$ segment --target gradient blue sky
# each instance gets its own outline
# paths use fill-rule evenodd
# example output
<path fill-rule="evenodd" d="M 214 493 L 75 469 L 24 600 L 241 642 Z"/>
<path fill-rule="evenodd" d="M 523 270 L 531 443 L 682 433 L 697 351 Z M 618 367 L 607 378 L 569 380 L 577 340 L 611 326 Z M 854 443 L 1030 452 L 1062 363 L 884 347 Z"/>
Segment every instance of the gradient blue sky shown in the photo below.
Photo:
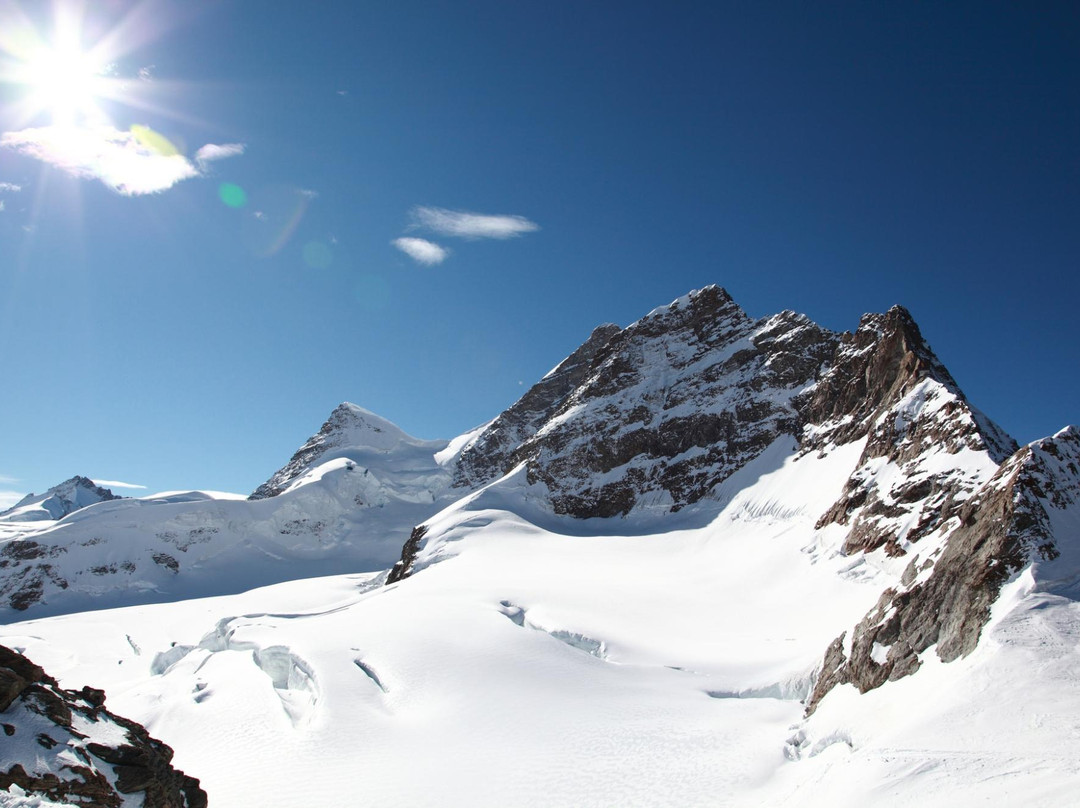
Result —
<path fill-rule="evenodd" d="M 341 400 L 374 410 L 420 438 L 451 437 L 494 416 L 606 320 L 624 325 L 693 288 L 720 283 L 755 317 L 791 307 L 836 330 L 855 328 L 861 313 L 904 303 L 973 402 L 1023 442 L 1077 421 L 1080 280 L 1080 5 L 999 3 L 285 2 L 88 2 L 83 12 L 82 47 L 106 52 L 113 99 L 101 99 L 94 145 L 113 132 L 99 165 L 60 154 L 72 144 L 49 139 L 52 109 L 33 109 L 31 88 L 16 80 L 20 49 L 12 22 L 20 12 L 45 40 L 76 4 L 1 1 L 0 10 L 0 224 L 0 491 L 40 491 L 75 473 L 162 489 L 199 487 L 248 492 L 280 466 Z M 421 238 L 450 251 L 441 263 L 419 263 L 391 242 Z M 159 142 L 134 136 L 132 125 L 147 127 L 180 151 L 161 174 Z M 518 219 L 435 220 L 440 209 Z"/>

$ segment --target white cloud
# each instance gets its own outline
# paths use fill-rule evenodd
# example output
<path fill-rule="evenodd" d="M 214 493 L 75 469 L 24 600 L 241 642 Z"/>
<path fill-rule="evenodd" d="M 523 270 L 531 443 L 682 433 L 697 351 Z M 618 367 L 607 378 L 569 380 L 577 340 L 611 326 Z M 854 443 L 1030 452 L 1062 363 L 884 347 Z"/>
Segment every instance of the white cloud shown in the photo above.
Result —
<path fill-rule="evenodd" d="M 0 200 L 0 212 L 3 212 L 5 209 L 5 204 L 3 200 Z"/>
<path fill-rule="evenodd" d="M 181 154 L 167 154 L 147 144 L 146 139 L 108 126 L 86 127 L 49 126 L 4 133 L 0 136 L 0 146 L 43 161 L 79 178 L 99 180 L 122 195 L 131 196 L 163 192 L 183 180 L 203 175 L 204 152 L 215 159 L 243 152 L 234 150 L 239 144 L 209 145 L 202 147 L 196 155 L 197 166 Z"/>
<path fill-rule="evenodd" d="M 400 237 L 391 242 L 393 246 L 405 253 L 419 263 L 430 266 L 443 262 L 448 257 L 450 250 L 425 239 L 412 237 Z"/>
<path fill-rule="evenodd" d="M 147 81 L 153 80 L 156 67 L 155 65 L 150 65 L 139 68 L 137 75 L 140 80 Z"/>
<path fill-rule="evenodd" d="M 16 184 L 12 183 L 4 182 L 0 182 L 0 192 L 7 192 L 14 193 L 22 191 L 22 187 Z"/>
<path fill-rule="evenodd" d="M 195 162 L 204 170 L 207 163 L 243 154 L 246 148 L 245 144 L 233 143 L 228 144 L 209 144 L 205 145 L 198 150 L 195 155 Z"/>
<path fill-rule="evenodd" d="M 507 239 L 540 229 L 537 224 L 521 216 L 515 215 L 493 215 L 451 210 L 437 207 L 417 206 L 411 212 L 412 226 L 427 229 L 442 235 L 470 239 L 490 238 L 499 239 Z"/>
<path fill-rule="evenodd" d="M 19 482 L 20 479 L 9 476 L 0 474 L 0 484 L 13 484 Z"/>
<path fill-rule="evenodd" d="M 146 485 L 132 484 L 126 482 L 94 478 L 93 480 L 94 484 L 100 486 L 108 488 L 141 489 L 146 489 Z"/>
<path fill-rule="evenodd" d="M 6 510 L 12 507 L 18 502 L 24 498 L 26 494 L 12 491 L 0 490 L 0 511 Z"/>

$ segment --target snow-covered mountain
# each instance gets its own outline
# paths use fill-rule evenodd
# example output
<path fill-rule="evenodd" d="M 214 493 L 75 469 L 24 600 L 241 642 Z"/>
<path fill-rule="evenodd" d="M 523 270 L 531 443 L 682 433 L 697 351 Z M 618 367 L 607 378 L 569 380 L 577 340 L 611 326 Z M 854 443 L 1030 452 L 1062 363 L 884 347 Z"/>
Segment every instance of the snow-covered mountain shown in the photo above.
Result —
<path fill-rule="evenodd" d="M 452 473 L 439 462 L 448 441 L 422 441 L 410 437 L 388 421 L 346 402 L 335 409 L 321 429 L 251 498 L 211 492 L 169 492 L 141 498 L 104 500 L 30 531 L 24 524 L 19 539 L 0 544 L 0 617 L 11 619 L 14 612 L 40 615 L 127 604 L 231 593 L 296 577 L 308 577 L 346 571 L 373 571 L 391 566 L 412 528 L 456 497 L 448 491 Z"/>
<path fill-rule="evenodd" d="M 626 328 L 604 325 L 505 412 L 455 441 L 419 442 L 370 412 L 345 404 L 249 501 L 192 495 L 95 504 L 40 532 L 4 544 L 3 590 L 45 568 L 75 570 L 65 588 L 48 576 L 21 616 L 59 615 L 0 626 L 0 636 L 70 683 L 101 682 L 115 705 L 175 748 L 178 766 L 200 777 L 213 803 L 262 805 L 337 804 L 361 782 L 364 802 L 409 805 L 842 805 L 1071 804 L 1080 773 L 1080 741 L 1072 719 L 1080 710 L 1080 434 L 1074 427 L 1022 448 L 970 404 L 903 308 L 865 316 L 852 333 L 835 334 L 790 311 L 754 320 L 721 289 L 710 286 L 654 311 Z M 88 585 L 85 569 L 96 558 L 131 562 Z M 181 602 L 85 612 L 76 609 L 181 597 Z"/>
<path fill-rule="evenodd" d="M 29 494 L 10 508 L 0 513 L 0 522 L 38 522 L 59 520 L 77 510 L 99 502 L 121 499 L 110 490 L 99 486 L 90 479 L 80 476 L 75 476 L 49 489 L 42 495 Z"/>

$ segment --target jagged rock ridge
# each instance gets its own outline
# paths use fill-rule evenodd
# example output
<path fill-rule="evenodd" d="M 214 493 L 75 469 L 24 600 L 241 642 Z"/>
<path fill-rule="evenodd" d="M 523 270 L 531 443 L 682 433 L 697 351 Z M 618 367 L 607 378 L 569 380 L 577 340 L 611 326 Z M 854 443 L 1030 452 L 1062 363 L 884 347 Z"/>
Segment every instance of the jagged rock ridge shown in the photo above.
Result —
<path fill-rule="evenodd" d="M 77 691 L 61 689 L 55 680 L 27 658 L 4 646 L 0 646 L 0 727 L 5 735 L 0 750 L 0 790 L 16 785 L 25 792 L 56 801 L 108 808 L 116 808 L 127 803 L 126 795 L 140 795 L 143 808 L 206 808 L 207 796 L 196 779 L 171 767 L 172 748 L 149 736 L 144 727 L 107 711 L 104 692 L 86 686 Z"/>
<path fill-rule="evenodd" d="M 794 397 L 818 376 L 835 347 L 838 337 L 790 310 L 758 321 L 748 317 L 722 288 L 711 286 L 675 301 L 622 330 L 601 326 L 576 353 L 509 410 L 506 420 L 496 419 L 461 456 L 462 478 L 475 485 L 495 478 L 526 462 L 530 481 L 547 485 L 555 512 L 583 518 L 625 515 L 637 508 L 676 511 L 705 497 L 714 486 L 759 453 L 781 434 L 797 434 L 800 422 Z M 558 396 L 548 394 L 557 383 Z"/>

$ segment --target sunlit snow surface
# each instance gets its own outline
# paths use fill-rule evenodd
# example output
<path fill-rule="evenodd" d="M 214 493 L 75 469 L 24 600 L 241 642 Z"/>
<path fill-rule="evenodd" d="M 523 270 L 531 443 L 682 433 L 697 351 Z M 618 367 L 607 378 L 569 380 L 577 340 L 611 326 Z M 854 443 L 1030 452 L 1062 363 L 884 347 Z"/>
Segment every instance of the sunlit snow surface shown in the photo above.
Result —
<path fill-rule="evenodd" d="M 882 554 L 842 557 L 843 529 L 813 527 L 858 462 L 861 443 L 798 458 L 794 441 L 784 437 L 722 485 L 713 511 L 681 512 L 653 525 L 622 519 L 587 525 L 552 517 L 517 473 L 433 517 L 414 576 L 387 587 L 377 572 L 302 580 L 228 596 L 69 615 L 0 626 L 0 641 L 20 649 L 69 687 L 104 687 L 110 709 L 140 721 L 176 750 L 175 766 L 201 779 L 213 805 L 595 806 L 1071 804 L 1080 771 L 1080 619 L 1075 602 L 1035 591 L 1030 571 L 1009 585 L 976 653 L 946 666 L 928 652 L 919 674 L 865 695 L 839 687 L 807 721 L 800 701 L 829 641 L 859 620 L 903 566 Z M 600 524 L 625 535 L 595 535 Z"/>

